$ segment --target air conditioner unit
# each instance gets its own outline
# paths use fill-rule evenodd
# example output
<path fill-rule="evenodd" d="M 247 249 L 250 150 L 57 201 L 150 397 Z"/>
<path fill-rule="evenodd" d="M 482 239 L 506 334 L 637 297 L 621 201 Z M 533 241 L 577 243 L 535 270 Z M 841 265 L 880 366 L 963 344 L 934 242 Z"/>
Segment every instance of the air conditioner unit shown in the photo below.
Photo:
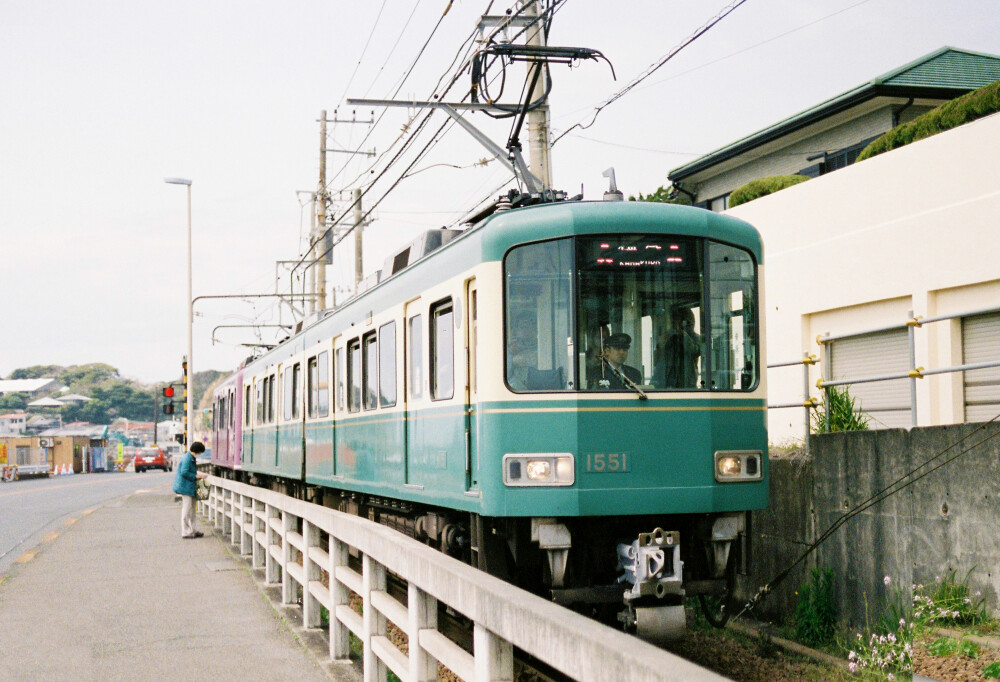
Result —
<path fill-rule="evenodd" d="M 45 448 L 49 448 L 53 447 L 53 438 L 41 437 L 43 438 L 39 438 L 39 446 Z"/>

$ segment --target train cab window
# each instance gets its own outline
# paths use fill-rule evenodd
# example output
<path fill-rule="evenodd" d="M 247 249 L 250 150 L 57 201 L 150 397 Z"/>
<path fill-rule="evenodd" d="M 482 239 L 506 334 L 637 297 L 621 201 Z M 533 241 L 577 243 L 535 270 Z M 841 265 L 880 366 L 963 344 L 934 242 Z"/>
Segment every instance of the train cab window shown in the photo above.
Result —
<path fill-rule="evenodd" d="M 707 368 L 702 316 L 705 309 L 704 241 L 699 239 L 657 235 L 614 235 L 610 236 L 579 238 L 577 246 L 579 340 L 577 357 L 580 385 L 583 390 L 633 391 L 633 384 L 644 390 L 703 390 L 707 388 L 706 375 Z"/>
<path fill-rule="evenodd" d="M 361 385 L 361 348 L 359 339 L 354 339 L 348 343 L 347 349 L 348 357 L 347 375 L 348 391 L 348 410 L 352 412 L 360 411 L 362 390 Z"/>
<path fill-rule="evenodd" d="M 396 404 L 396 331 L 395 322 L 390 322 L 379 327 L 378 342 L 379 372 L 379 402 L 382 407 L 392 406 Z"/>
<path fill-rule="evenodd" d="M 431 399 L 440 400 L 452 398 L 454 394 L 454 318 L 452 300 L 448 299 L 431 307 L 430 352 L 430 383 Z"/>
<path fill-rule="evenodd" d="M 307 389 L 308 403 L 307 413 L 310 418 L 325 417 L 329 414 L 328 361 L 328 353 L 324 352 L 308 360 L 308 385 Z"/>
<path fill-rule="evenodd" d="M 376 391 L 378 383 L 378 351 L 375 332 L 371 332 L 363 337 L 362 341 L 363 349 L 363 388 L 364 410 L 371 410 L 377 408 L 377 396 Z"/>
<path fill-rule="evenodd" d="M 408 320 L 409 338 L 407 349 L 409 356 L 409 394 L 411 399 L 418 399 L 422 397 L 424 365 L 423 361 L 424 345 L 423 338 L 422 315 L 415 315 Z"/>
<path fill-rule="evenodd" d="M 343 412 L 346 408 L 346 399 L 345 380 L 346 372 L 344 366 L 344 348 L 337 348 L 335 354 L 335 359 L 334 370 L 336 390 L 336 409 Z"/>
<path fill-rule="evenodd" d="M 709 241 L 708 252 L 710 306 L 711 386 L 713 390 L 751 390 L 756 386 L 759 375 L 759 364 L 757 356 L 758 320 L 755 264 L 751 255 L 744 250 L 724 244 Z"/>
<path fill-rule="evenodd" d="M 575 383 L 571 366 L 566 360 L 573 357 L 573 309 L 571 296 L 573 263 L 573 245 L 569 238 L 515 247 L 505 257 L 506 382 L 515 391 L 550 391 L 573 390 Z"/>
<path fill-rule="evenodd" d="M 244 404 L 243 402 L 244 409 L 243 424 L 248 427 L 251 426 L 252 403 L 251 388 L 249 384 L 245 387 Z"/>

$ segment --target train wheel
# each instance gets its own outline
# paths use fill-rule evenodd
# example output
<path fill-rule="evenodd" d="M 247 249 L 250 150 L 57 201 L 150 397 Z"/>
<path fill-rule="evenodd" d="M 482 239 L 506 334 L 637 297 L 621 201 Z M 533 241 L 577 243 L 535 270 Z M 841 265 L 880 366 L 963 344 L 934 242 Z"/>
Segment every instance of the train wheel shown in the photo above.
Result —
<path fill-rule="evenodd" d="M 636 633 L 639 638 L 655 644 L 660 644 L 683 639 L 686 633 L 685 611 L 683 605 L 647 607 L 638 607 L 634 609 Z"/>
<path fill-rule="evenodd" d="M 699 594 L 699 600 L 702 611 L 709 624 L 716 628 L 724 628 L 729 620 L 736 603 L 734 595 L 736 567 L 735 552 L 730 552 L 729 558 L 726 569 L 724 594 L 718 595 L 711 595 Z"/>

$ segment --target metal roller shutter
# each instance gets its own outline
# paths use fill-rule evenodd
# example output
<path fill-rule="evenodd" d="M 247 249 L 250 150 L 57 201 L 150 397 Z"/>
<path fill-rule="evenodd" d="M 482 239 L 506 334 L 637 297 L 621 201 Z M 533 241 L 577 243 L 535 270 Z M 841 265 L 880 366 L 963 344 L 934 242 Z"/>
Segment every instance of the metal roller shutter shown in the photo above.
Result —
<path fill-rule="evenodd" d="M 982 422 L 992 420 L 1000 411 L 1000 367 L 964 371 L 965 422 Z M 963 364 L 1000 361 L 1000 312 L 962 318 Z"/>
<path fill-rule="evenodd" d="M 830 345 L 831 367 L 833 380 L 856 379 L 909 371 L 908 333 L 905 328 L 835 340 Z M 886 381 L 852 384 L 847 386 L 858 407 L 871 418 L 869 428 L 907 428 L 911 426 L 911 417 L 909 379 L 898 379 Z"/>

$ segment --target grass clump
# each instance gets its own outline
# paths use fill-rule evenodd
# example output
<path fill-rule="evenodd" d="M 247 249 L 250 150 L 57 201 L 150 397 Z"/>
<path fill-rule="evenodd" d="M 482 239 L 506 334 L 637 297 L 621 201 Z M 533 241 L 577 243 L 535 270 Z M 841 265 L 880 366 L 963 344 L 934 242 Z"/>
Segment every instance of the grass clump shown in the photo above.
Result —
<path fill-rule="evenodd" d="M 808 581 L 801 586 L 797 593 L 799 598 L 796 610 L 795 623 L 795 638 L 804 644 L 811 646 L 826 644 L 833 640 L 836 632 L 838 614 L 835 602 L 833 570 L 829 569 L 821 570 L 815 567 L 810 573 Z"/>
<path fill-rule="evenodd" d="M 855 399 L 850 395 L 849 390 L 845 387 L 841 389 L 835 386 L 827 389 L 827 399 L 825 409 L 817 409 L 813 416 L 814 432 L 819 433 L 828 432 L 861 431 L 868 430 L 870 418 L 857 407 Z"/>

